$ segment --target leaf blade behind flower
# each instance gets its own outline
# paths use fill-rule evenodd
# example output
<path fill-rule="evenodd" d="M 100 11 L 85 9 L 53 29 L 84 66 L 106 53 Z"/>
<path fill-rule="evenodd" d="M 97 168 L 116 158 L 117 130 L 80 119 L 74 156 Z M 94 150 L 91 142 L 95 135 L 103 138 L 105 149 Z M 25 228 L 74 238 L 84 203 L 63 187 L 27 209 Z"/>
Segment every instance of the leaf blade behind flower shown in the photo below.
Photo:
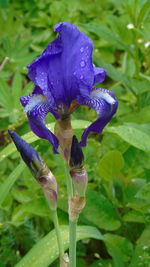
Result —
<path fill-rule="evenodd" d="M 124 162 L 124 160 L 121 153 L 118 151 L 116 150 L 108 152 L 101 160 L 99 166 L 99 171 L 101 176 L 105 179 L 111 181 L 115 178 L 115 176 L 119 174 L 120 169 L 123 168 Z"/>
<path fill-rule="evenodd" d="M 57 241 L 55 233 L 55 230 L 53 230 L 49 233 L 36 244 L 23 258 L 17 265 L 16 263 L 16 267 L 29 267 L 27 266 L 34 267 L 46 267 L 50 265 L 53 261 L 57 259 L 59 255 Z M 103 240 L 103 236 L 102 235 L 95 227 L 87 226 L 78 226 L 77 229 L 77 241 L 80 240 L 87 238 L 94 238 L 99 240 Z M 60 229 L 64 246 L 65 250 L 68 249 L 69 245 L 69 237 L 68 226 L 60 226 Z"/>
<path fill-rule="evenodd" d="M 25 166 L 23 162 L 21 162 L 8 177 L 5 181 L 0 187 L 0 205 L 1 205 L 7 196 L 11 188 L 15 182 L 19 177 L 23 170 L 24 170 Z"/>
<path fill-rule="evenodd" d="M 131 123 L 127 123 L 120 126 L 112 127 L 108 127 L 107 130 L 109 132 L 114 133 L 121 137 L 123 140 L 127 142 L 131 145 L 146 152 L 149 152 L 150 150 L 150 138 L 149 134 L 150 126 L 149 124 L 141 124 Z"/>

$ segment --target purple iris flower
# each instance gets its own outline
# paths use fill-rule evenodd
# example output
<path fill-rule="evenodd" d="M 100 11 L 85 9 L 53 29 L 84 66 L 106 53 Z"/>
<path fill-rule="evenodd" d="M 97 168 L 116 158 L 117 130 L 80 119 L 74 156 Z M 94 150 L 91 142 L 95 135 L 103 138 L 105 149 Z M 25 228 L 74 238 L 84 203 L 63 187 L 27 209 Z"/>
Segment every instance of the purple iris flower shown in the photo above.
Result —
<path fill-rule="evenodd" d="M 92 58 L 93 44 L 90 38 L 83 33 L 79 31 L 75 25 L 65 22 L 63 22 L 56 25 L 54 31 L 59 33 L 56 39 L 48 45 L 42 54 L 28 66 L 29 71 L 28 75 L 35 85 L 34 91 L 30 95 L 21 97 L 21 102 L 24 107 L 28 117 L 30 126 L 32 130 L 38 137 L 46 139 L 53 145 L 54 152 L 57 153 L 58 145 L 59 145 L 57 137 L 45 126 L 44 120 L 48 112 L 52 113 L 56 119 L 63 118 L 70 115 L 75 109 L 81 105 L 86 105 L 94 109 L 97 113 L 98 117 L 90 126 L 86 128 L 82 135 L 80 145 L 85 147 L 87 137 L 90 132 L 101 132 L 105 126 L 111 119 L 117 108 L 118 102 L 112 91 L 100 88 L 92 88 L 95 84 L 103 82 L 107 73 L 104 69 L 94 66 L 92 62 Z"/>

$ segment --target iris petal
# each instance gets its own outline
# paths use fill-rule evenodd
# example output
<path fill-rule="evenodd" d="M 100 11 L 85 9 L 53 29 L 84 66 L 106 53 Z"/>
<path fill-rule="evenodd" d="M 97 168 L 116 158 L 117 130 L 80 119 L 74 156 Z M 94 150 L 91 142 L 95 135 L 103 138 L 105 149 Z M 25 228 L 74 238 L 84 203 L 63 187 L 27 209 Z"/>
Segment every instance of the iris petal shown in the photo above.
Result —
<path fill-rule="evenodd" d="M 91 40 L 85 34 L 80 32 L 75 25 L 65 22 L 59 24 L 55 26 L 55 31 L 60 33 L 56 40 L 49 44 L 41 56 L 28 66 L 29 70 L 28 74 L 31 80 L 42 89 L 44 95 L 49 99 L 53 98 L 56 104 L 63 103 L 69 106 L 72 101 L 76 99 L 78 95 L 90 95 L 90 88 L 92 87 L 94 80 L 94 72 L 92 62 L 92 55 L 93 45 Z"/>
<path fill-rule="evenodd" d="M 94 67 L 94 84 L 93 85 L 100 83 L 102 83 L 105 79 L 107 73 L 105 69 L 97 67 Z"/>
<path fill-rule="evenodd" d="M 50 112 L 54 114 L 53 110 L 51 110 L 51 108 L 48 103 L 45 97 L 46 96 L 40 95 L 42 94 L 38 94 L 36 95 L 30 95 L 26 97 L 22 97 L 21 100 L 21 101 L 25 107 L 25 111 L 27 114 L 29 121 L 30 126 L 33 132 L 39 137 L 47 140 L 53 145 L 53 149 L 55 153 L 59 153 L 57 151 L 58 145 L 58 141 L 56 137 L 45 125 L 45 118 L 48 112 Z M 26 105 L 25 103 L 26 100 Z"/>
<path fill-rule="evenodd" d="M 82 102 L 82 105 L 86 105 L 92 108 L 97 112 L 98 116 L 97 120 L 94 121 L 83 133 L 80 144 L 82 146 L 86 146 L 86 139 L 90 132 L 101 132 L 108 122 L 109 122 L 116 111 L 117 110 L 118 102 L 113 92 L 110 91 L 105 89 L 97 89 L 92 91 L 90 98 Z"/>
<path fill-rule="evenodd" d="M 30 95 L 20 97 L 20 101 L 23 107 L 24 107 L 28 104 L 32 97 L 37 95 L 38 94 L 43 95 L 43 93 L 41 89 L 39 88 L 41 87 L 35 86 L 34 90 L 33 90 L 32 94 L 28 94 Z"/>

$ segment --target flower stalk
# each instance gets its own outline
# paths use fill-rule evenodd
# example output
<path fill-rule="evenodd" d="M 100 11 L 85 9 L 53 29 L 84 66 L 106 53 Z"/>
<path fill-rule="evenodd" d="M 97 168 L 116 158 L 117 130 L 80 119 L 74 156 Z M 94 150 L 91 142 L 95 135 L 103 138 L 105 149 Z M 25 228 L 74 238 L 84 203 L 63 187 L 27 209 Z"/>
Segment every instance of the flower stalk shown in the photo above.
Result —
<path fill-rule="evenodd" d="M 68 197 L 69 227 L 70 243 L 69 247 L 70 267 L 76 267 L 76 230 L 78 218 L 84 207 L 86 202 L 85 196 L 88 179 L 86 170 L 84 166 L 84 159 L 82 151 L 80 147 L 86 146 L 87 138 L 90 132 L 101 132 L 106 125 L 111 119 L 117 110 L 118 102 L 113 92 L 102 88 L 95 88 L 95 85 L 103 82 L 107 72 L 103 69 L 95 66 L 92 62 L 93 43 L 91 39 L 83 33 L 79 31 L 75 25 L 65 22 L 61 22 L 55 26 L 54 31 L 58 33 L 56 39 L 48 45 L 41 55 L 30 64 L 28 66 L 28 76 L 35 86 L 33 92 L 27 96 L 22 96 L 20 100 L 27 115 L 31 130 L 40 138 L 48 140 L 52 145 L 54 153 L 60 153 L 66 164 L 66 173 Z M 61 259 L 63 254 L 63 248 L 59 228 L 57 214 L 57 184 L 54 176 L 40 158 L 35 150 L 29 146 L 26 142 L 19 138 L 11 130 L 10 134 L 15 144 L 23 159 L 42 188 L 53 215 L 53 219 L 56 231 Z M 87 106 L 95 110 L 97 114 L 97 119 L 90 124 L 84 131 L 81 137 L 80 145 L 77 139 L 73 134 L 70 117 L 72 112 L 81 105 Z M 45 126 L 45 118 L 49 112 L 56 118 L 55 131 L 53 133 Z"/>
<path fill-rule="evenodd" d="M 66 177 L 67 186 L 68 198 L 68 203 L 69 225 L 69 261 L 70 267 L 76 267 L 76 232 L 77 224 L 79 216 L 82 211 L 84 207 L 86 202 L 85 195 L 87 184 L 87 174 L 83 164 L 84 158 L 84 156 L 77 139 L 75 135 L 72 138 L 71 143 L 70 140 L 69 141 L 71 144 L 69 166 L 65 163 Z"/>
<path fill-rule="evenodd" d="M 69 224 L 69 267 L 75 267 L 76 265 L 76 231 L 77 223 L 76 219 L 75 221 L 71 219 L 71 208 L 70 203 L 71 199 L 73 199 L 74 194 L 73 190 L 73 186 L 71 178 L 69 174 L 69 170 L 67 164 L 65 165 L 66 177 L 67 188 L 68 200 L 68 206 Z"/>

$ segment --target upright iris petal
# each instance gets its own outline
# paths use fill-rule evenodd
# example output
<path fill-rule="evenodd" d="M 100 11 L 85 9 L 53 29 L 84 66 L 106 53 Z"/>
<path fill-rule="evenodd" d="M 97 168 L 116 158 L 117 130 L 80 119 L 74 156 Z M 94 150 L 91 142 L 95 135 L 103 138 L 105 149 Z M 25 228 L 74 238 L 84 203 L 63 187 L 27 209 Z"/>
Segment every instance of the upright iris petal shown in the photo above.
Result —
<path fill-rule="evenodd" d="M 34 133 L 40 137 L 48 140 L 53 146 L 54 152 L 57 153 L 57 149 L 59 144 L 56 136 L 45 127 L 45 118 L 48 112 L 52 113 L 56 119 L 70 115 L 74 109 L 81 105 L 87 105 L 97 111 L 99 118 L 86 129 L 82 136 L 81 145 L 84 146 L 89 132 L 94 131 L 100 132 L 109 121 L 111 119 L 117 108 L 117 100 L 114 95 L 114 94 L 107 90 L 102 89 L 96 90 L 96 94 L 92 86 L 105 80 L 106 72 L 104 69 L 94 66 L 92 62 L 92 58 L 93 44 L 90 38 L 83 33 L 79 31 L 75 25 L 65 22 L 63 22 L 56 25 L 54 31 L 59 33 L 54 41 L 50 43 L 40 56 L 31 63 L 28 67 L 29 70 L 28 75 L 35 85 L 33 93 L 27 96 L 21 97 L 21 102 L 24 107 L 28 117 L 30 126 Z"/>
<path fill-rule="evenodd" d="M 77 98 L 78 95 L 88 95 L 93 84 L 94 78 L 94 73 L 92 61 L 92 55 L 93 45 L 91 40 L 83 33 L 78 30 L 75 25 L 64 22 L 57 25 L 54 30 L 60 34 L 57 39 L 48 46 L 41 56 L 28 66 L 29 70 L 28 74 L 31 80 L 43 90 L 43 94 L 49 98 L 50 98 L 49 94 L 50 92 L 54 99 L 56 104 L 64 103 L 65 105 L 69 106 L 73 100 Z"/>

